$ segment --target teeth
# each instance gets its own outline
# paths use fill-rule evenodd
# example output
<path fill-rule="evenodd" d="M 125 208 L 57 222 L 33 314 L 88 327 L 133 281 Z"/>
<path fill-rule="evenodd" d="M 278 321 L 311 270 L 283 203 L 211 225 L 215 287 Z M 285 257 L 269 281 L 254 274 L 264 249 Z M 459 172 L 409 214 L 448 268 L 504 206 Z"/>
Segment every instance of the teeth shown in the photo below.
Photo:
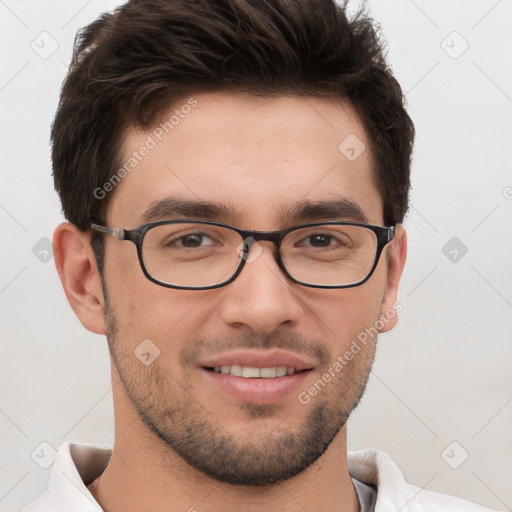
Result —
<path fill-rule="evenodd" d="M 239 365 L 232 365 L 230 368 L 230 374 L 233 375 L 238 376 L 242 376 L 242 367 Z"/>
<path fill-rule="evenodd" d="M 277 366 L 277 377 L 285 376 L 287 373 L 287 367 L 283 366 L 279 366 L 278 368 Z"/>
<path fill-rule="evenodd" d="M 274 368 L 262 368 L 260 371 L 260 377 L 263 378 L 271 378 L 276 377 L 277 372 L 277 368 L 273 367 Z"/>
<path fill-rule="evenodd" d="M 243 367 L 242 370 L 242 377 L 251 378 L 259 378 L 260 376 L 260 370 L 259 368 L 247 367 Z"/>
<path fill-rule="evenodd" d="M 280 377 L 288 375 L 292 375 L 296 372 L 294 367 L 279 366 L 277 367 L 260 368 L 236 365 L 232 365 L 230 366 L 214 367 L 214 371 L 217 373 L 227 374 L 247 378 L 269 378 Z"/>

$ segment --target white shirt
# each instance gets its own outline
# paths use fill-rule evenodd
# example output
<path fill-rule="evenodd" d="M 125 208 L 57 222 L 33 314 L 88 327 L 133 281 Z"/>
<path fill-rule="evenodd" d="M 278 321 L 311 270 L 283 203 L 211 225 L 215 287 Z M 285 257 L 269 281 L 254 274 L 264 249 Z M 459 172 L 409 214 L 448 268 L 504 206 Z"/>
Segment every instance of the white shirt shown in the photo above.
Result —
<path fill-rule="evenodd" d="M 491 512 L 491 510 L 461 499 L 421 489 L 406 482 L 399 468 L 386 453 L 377 450 L 367 449 L 348 453 L 349 472 L 355 484 L 355 488 L 361 503 L 362 512 L 373 512 L 372 508 L 375 495 L 371 488 L 376 489 L 375 512 Z M 103 470 L 111 454 L 111 447 L 98 445 L 78 444 L 66 442 L 59 449 L 50 478 L 48 489 L 42 496 L 20 512 L 97 512 L 102 510 L 86 486 L 92 482 Z"/>

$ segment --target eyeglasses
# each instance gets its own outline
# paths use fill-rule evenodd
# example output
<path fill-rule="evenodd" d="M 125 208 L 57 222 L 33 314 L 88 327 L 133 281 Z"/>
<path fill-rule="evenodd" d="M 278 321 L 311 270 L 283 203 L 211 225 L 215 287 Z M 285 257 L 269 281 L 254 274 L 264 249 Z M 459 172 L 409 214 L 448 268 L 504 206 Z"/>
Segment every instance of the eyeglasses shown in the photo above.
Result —
<path fill-rule="evenodd" d="M 219 222 L 189 219 L 150 222 L 135 229 L 114 228 L 93 224 L 90 229 L 108 234 L 121 241 L 129 240 L 136 245 L 140 265 L 146 277 L 154 283 L 166 287 L 187 290 L 201 290 L 219 288 L 234 281 L 246 263 L 254 260 L 262 250 L 257 241 L 272 241 L 276 246 L 275 260 L 284 273 L 295 283 L 312 288 L 347 288 L 361 285 L 369 279 L 376 267 L 383 249 L 395 237 L 395 228 L 362 223 L 333 221 L 301 225 L 278 231 L 258 231 L 242 230 Z"/>

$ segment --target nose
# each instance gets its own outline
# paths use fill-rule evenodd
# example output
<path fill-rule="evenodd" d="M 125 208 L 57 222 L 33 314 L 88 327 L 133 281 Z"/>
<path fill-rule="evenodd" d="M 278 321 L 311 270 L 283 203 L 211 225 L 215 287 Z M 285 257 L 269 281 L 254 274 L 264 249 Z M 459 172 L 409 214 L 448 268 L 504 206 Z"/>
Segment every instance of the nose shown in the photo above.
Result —
<path fill-rule="evenodd" d="M 303 316 L 304 311 L 300 299 L 300 294 L 293 288 L 300 286 L 291 282 L 278 266 L 274 253 L 275 247 L 273 243 L 264 241 L 254 244 L 251 248 L 246 263 L 238 277 L 224 288 L 224 295 L 221 305 L 221 314 L 223 321 L 231 326 L 260 334 L 270 333 L 276 328 L 285 326 L 292 327 L 296 325 Z"/>

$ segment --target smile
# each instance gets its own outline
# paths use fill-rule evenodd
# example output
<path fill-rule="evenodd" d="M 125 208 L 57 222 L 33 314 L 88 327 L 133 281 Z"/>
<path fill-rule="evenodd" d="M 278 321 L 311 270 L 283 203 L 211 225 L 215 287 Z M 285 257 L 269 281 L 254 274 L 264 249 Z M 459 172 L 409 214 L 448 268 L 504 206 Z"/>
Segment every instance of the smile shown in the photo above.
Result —
<path fill-rule="evenodd" d="M 211 368 L 206 368 L 220 374 L 230 375 L 247 378 L 263 378 L 265 379 L 278 377 L 282 377 L 286 375 L 294 375 L 297 371 L 295 367 L 279 366 L 262 368 L 237 365 L 233 365 L 229 366 L 218 366 Z"/>

